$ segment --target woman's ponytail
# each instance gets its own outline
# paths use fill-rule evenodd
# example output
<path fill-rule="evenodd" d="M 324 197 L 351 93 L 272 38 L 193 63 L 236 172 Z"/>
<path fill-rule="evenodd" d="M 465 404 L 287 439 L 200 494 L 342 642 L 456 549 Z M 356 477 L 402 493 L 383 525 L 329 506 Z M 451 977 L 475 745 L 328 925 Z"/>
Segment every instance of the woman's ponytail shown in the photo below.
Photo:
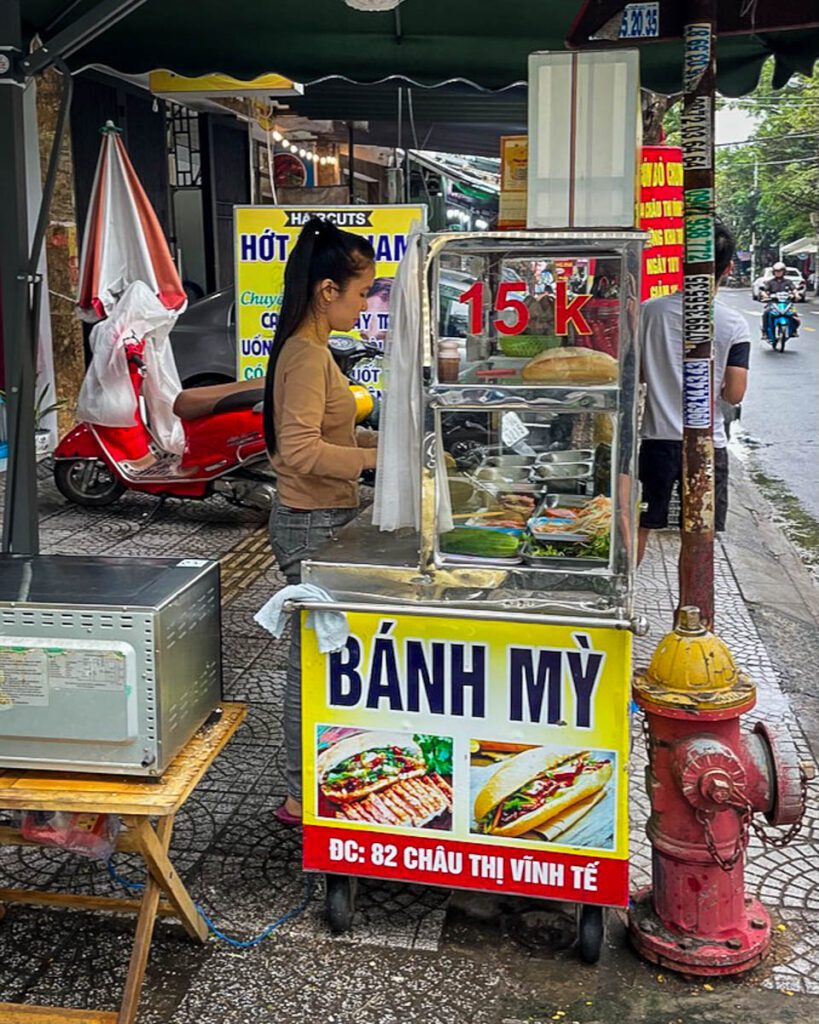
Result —
<path fill-rule="evenodd" d="M 319 230 L 316 226 L 317 218 L 312 218 L 307 224 L 299 236 L 285 266 L 283 299 L 267 365 L 264 396 L 263 419 L 265 442 L 269 454 L 274 454 L 276 445 L 273 412 L 273 398 L 276 366 L 285 342 L 295 331 L 304 320 L 308 311 L 311 296 L 310 289 L 310 271 Z"/>

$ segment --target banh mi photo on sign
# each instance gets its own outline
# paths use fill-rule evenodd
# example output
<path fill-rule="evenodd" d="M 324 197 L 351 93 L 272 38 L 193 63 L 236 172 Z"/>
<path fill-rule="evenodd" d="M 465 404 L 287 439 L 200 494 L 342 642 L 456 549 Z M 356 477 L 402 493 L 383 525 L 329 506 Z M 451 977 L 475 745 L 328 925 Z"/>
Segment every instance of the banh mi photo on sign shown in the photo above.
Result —
<path fill-rule="evenodd" d="M 470 830 L 475 834 L 504 838 L 518 838 L 602 849 L 611 848 L 614 840 L 615 806 L 611 784 L 616 761 L 614 752 L 520 745 L 473 739 L 471 746 L 471 792 L 473 804 L 473 821 Z"/>

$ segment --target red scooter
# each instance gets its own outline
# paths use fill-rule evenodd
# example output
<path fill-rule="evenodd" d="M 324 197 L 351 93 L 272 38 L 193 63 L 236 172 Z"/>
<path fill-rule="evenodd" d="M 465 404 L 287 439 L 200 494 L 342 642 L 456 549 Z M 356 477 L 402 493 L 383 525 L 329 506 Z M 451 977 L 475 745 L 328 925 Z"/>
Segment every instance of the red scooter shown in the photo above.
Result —
<path fill-rule="evenodd" d="M 54 474 L 57 487 L 70 502 L 94 508 L 112 503 L 128 489 L 162 497 L 205 498 L 218 493 L 234 504 L 269 510 L 275 495 L 275 479 L 267 459 L 262 422 L 263 380 L 259 379 L 214 386 L 199 387 L 180 391 L 172 410 L 183 422 L 185 440 L 182 456 L 163 451 L 152 435 L 145 420 L 142 392 L 145 364 L 143 359 L 144 341 L 135 340 L 125 345 L 131 382 L 138 400 L 134 425 L 122 428 L 80 423 L 61 440 L 54 453 Z"/>

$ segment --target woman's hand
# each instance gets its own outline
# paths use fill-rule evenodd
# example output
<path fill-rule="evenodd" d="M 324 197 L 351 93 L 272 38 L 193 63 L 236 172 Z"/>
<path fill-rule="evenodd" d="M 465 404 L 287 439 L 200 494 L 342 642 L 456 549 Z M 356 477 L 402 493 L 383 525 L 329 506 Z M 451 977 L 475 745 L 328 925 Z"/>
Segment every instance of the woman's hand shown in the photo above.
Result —
<path fill-rule="evenodd" d="M 358 427 L 356 430 L 356 443 L 359 448 L 377 448 L 378 442 L 378 432 L 366 428 Z"/>

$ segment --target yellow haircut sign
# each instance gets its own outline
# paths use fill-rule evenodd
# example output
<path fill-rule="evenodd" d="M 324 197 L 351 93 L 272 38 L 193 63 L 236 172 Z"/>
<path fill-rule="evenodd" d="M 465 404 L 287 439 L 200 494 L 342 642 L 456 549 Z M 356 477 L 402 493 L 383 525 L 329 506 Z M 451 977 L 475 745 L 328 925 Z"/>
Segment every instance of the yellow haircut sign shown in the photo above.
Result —
<path fill-rule="evenodd" d="M 376 288 L 372 297 L 371 308 L 363 314 L 353 336 L 365 337 L 377 344 L 382 343 L 389 325 L 389 292 L 399 263 L 406 249 L 409 232 L 414 224 L 425 225 L 425 208 L 418 206 L 386 206 L 307 207 L 303 206 L 240 206 L 234 208 L 237 353 L 237 378 L 243 380 L 264 376 L 282 301 L 285 264 L 305 223 L 314 215 L 331 220 L 344 230 L 368 237 L 376 251 Z"/>

